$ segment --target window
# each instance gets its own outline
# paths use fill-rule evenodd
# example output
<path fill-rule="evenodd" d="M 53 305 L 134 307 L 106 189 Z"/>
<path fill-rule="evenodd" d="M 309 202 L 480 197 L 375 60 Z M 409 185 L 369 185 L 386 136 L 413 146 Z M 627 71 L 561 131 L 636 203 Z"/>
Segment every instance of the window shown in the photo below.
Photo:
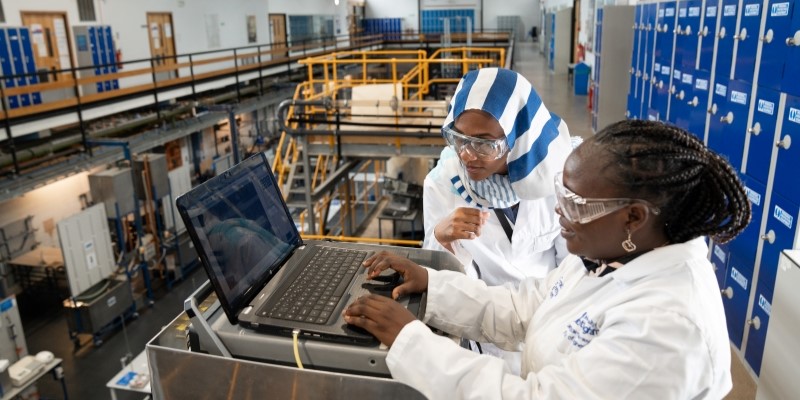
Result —
<path fill-rule="evenodd" d="M 94 2 L 94 0 L 77 0 L 79 16 L 80 21 L 96 21 Z"/>

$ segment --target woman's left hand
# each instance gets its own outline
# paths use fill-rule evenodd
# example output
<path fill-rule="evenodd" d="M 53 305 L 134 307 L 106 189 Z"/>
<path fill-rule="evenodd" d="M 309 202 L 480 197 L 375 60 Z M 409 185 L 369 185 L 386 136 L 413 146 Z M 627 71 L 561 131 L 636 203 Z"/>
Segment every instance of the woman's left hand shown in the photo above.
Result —
<path fill-rule="evenodd" d="M 382 343 L 388 346 L 391 346 L 402 328 L 407 324 L 415 320 L 415 316 L 410 312 L 401 304 L 394 300 L 384 296 L 370 294 L 372 295 L 360 296 L 344 310 L 344 318 L 347 323 L 364 329 L 371 333 Z"/>

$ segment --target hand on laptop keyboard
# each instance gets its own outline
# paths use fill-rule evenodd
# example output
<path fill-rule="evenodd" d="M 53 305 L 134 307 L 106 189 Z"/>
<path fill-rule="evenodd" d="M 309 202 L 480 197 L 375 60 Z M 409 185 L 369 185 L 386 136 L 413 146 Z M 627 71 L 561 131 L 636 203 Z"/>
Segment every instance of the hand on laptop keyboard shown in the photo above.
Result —
<path fill-rule="evenodd" d="M 415 316 L 402 305 L 396 301 L 383 296 L 371 294 L 372 295 L 362 296 L 357 299 L 346 308 L 343 313 L 345 320 L 349 325 L 366 330 L 373 335 L 382 343 L 390 347 L 402 328 L 407 324 L 415 320 Z"/>
<path fill-rule="evenodd" d="M 381 251 L 368 258 L 362 263 L 368 270 L 368 278 L 375 280 L 396 280 L 397 283 L 392 291 L 392 298 L 396 299 L 402 295 L 417 293 L 421 293 L 427 289 L 428 280 L 427 271 L 423 268 L 410 260 L 404 257 L 399 256 L 386 251 Z M 392 277 L 392 273 L 388 275 L 384 272 L 388 269 L 395 270 L 396 278 Z"/>

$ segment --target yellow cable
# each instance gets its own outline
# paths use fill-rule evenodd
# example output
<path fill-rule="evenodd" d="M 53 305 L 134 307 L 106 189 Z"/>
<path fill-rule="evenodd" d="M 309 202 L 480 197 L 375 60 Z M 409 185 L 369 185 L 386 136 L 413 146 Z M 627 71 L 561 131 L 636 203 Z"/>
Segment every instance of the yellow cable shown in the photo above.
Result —
<path fill-rule="evenodd" d="M 302 362 L 300 358 L 299 349 L 299 342 L 298 338 L 300 331 L 299 329 L 294 329 L 293 332 L 293 347 L 295 360 L 297 365 L 299 369 L 304 369 Z"/>

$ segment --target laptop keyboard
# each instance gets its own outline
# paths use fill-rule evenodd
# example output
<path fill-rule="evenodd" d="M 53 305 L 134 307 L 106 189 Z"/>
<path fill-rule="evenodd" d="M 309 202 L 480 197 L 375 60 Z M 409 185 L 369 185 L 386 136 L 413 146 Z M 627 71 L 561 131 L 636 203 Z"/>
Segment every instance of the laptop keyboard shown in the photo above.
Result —
<path fill-rule="evenodd" d="M 263 311 L 261 315 L 279 319 L 318 324 L 326 324 L 331 317 L 336 306 L 346 291 L 353 276 L 362 268 L 361 264 L 368 252 L 357 250 L 320 246 L 309 264 L 283 292 L 274 297 L 278 300 Z"/>

